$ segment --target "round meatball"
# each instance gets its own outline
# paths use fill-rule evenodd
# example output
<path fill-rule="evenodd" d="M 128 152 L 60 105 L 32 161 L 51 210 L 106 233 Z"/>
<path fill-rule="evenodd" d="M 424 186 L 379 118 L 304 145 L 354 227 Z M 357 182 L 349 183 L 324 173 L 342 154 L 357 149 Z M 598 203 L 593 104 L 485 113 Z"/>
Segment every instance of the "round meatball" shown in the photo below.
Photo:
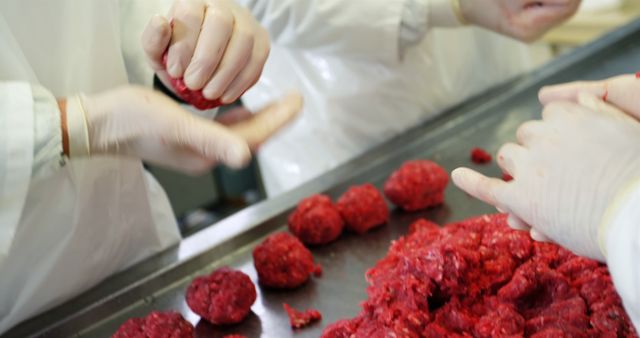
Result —
<path fill-rule="evenodd" d="M 180 313 L 172 312 L 153 312 L 142 318 L 132 318 L 126 321 L 111 338 L 142 338 L 146 337 L 161 338 L 194 338 L 194 330 L 193 325 L 184 319 Z"/>
<path fill-rule="evenodd" d="M 316 270 L 316 266 L 311 252 L 295 237 L 288 233 L 281 232 L 272 235 L 254 249 L 253 254 L 254 264 L 259 277 L 260 283 L 264 286 L 281 289 L 290 289 L 298 287 L 306 282 L 309 278 Z"/>
<path fill-rule="evenodd" d="M 301 201 L 294 212 L 289 216 L 289 230 L 304 243 L 310 245 L 320 245 L 330 243 L 339 237 L 344 227 L 344 223 L 340 214 L 337 209 L 328 196 L 322 195 L 314 195 Z"/>
<path fill-rule="evenodd" d="M 377 226 L 381 225 L 387 222 L 389 215 L 388 207 L 381 193 L 372 184 L 364 184 L 364 185 L 352 187 L 340 197 L 336 205 L 346 224 L 346 228 L 358 234 L 362 234 Z"/>
<path fill-rule="evenodd" d="M 211 109 L 222 105 L 220 99 L 210 100 L 205 98 L 201 90 L 192 90 L 187 87 L 183 79 L 184 78 L 173 78 L 169 77 L 169 80 L 177 96 L 185 102 L 192 105 L 196 108 L 202 110 Z M 166 51 L 163 57 L 163 63 L 166 69 L 167 55 Z"/>
<path fill-rule="evenodd" d="M 195 279 L 188 288 L 186 294 L 186 300 L 188 305 L 192 311 L 208 321 L 215 324 L 222 325 L 239 323 L 249 314 L 252 305 L 257 297 L 255 286 L 249 277 L 242 272 L 229 269 L 225 267 L 217 270 L 206 276 L 202 276 Z"/>
<path fill-rule="evenodd" d="M 415 211 L 439 205 L 443 203 L 444 199 L 444 191 L 448 183 L 448 174 L 444 169 L 432 161 L 422 160 L 412 160 L 405 163 L 389 177 L 384 186 L 384 193 L 395 205 L 407 211 Z"/>

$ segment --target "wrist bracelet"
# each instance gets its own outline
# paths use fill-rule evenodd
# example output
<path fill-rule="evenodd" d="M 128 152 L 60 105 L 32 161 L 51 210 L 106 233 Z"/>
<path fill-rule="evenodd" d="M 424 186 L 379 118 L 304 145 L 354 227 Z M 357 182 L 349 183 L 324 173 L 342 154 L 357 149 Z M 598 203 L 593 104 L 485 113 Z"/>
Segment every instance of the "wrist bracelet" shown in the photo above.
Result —
<path fill-rule="evenodd" d="M 454 14 L 460 24 L 464 25 L 468 25 L 469 23 L 467 19 L 464 16 L 461 9 L 460 0 L 451 0 L 451 6 L 452 4 Z"/>

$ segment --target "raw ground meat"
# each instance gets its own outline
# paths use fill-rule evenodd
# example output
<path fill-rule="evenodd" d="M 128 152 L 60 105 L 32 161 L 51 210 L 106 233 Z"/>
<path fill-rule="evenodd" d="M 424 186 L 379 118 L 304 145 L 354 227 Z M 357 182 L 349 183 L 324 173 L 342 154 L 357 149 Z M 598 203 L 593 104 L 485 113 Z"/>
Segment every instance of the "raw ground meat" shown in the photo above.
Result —
<path fill-rule="evenodd" d="M 384 186 L 384 192 L 388 199 L 397 206 L 408 211 L 415 211 L 439 205 L 443 203 L 444 199 L 444 191 L 448 183 L 448 174 L 444 169 L 432 161 L 422 160 L 415 160 L 406 162 L 397 170 L 391 174 Z"/>
<path fill-rule="evenodd" d="M 177 96 L 185 102 L 192 105 L 196 108 L 202 110 L 210 109 L 223 105 L 219 99 L 211 100 L 205 98 L 201 90 L 192 90 L 187 87 L 183 79 L 184 78 L 171 78 L 170 76 L 169 80 Z M 167 57 L 168 53 L 166 51 L 163 57 L 163 64 L 166 68 L 167 61 Z"/>
<path fill-rule="evenodd" d="M 288 223 L 290 231 L 304 243 L 310 245 L 321 245 L 329 243 L 337 239 L 341 234 L 344 227 L 344 223 L 342 218 L 336 207 L 327 195 L 314 195 L 302 200 L 298 205 L 296 209 L 289 217 Z"/>
<path fill-rule="evenodd" d="M 281 289 L 292 289 L 304 284 L 317 269 L 312 254 L 297 238 L 290 234 L 285 232 L 280 232 L 269 236 L 259 245 L 254 249 L 253 253 L 254 265 L 258 274 L 260 283 L 264 286 Z"/>
<path fill-rule="evenodd" d="M 246 336 L 239 334 L 229 334 L 231 335 L 226 335 L 222 337 L 224 338 L 247 338 Z"/>
<path fill-rule="evenodd" d="M 513 179 L 513 178 L 510 174 L 506 173 L 503 173 L 502 176 L 502 180 L 506 182 L 512 181 Z"/>
<path fill-rule="evenodd" d="M 491 162 L 492 158 L 491 154 L 488 153 L 488 152 L 481 148 L 477 147 L 476 147 L 471 150 L 471 159 L 473 163 L 480 164 L 485 164 Z"/>
<path fill-rule="evenodd" d="M 142 318 L 132 318 L 126 321 L 111 338 L 194 338 L 194 329 L 192 324 L 184 319 L 181 314 L 174 312 L 153 312 Z"/>
<path fill-rule="evenodd" d="M 322 334 L 324 338 L 396 337 L 400 338 L 431 337 L 638 337 L 617 295 L 606 267 L 598 262 L 577 256 L 553 244 L 532 241 L 526 232 L 511 230 L 506 223 L 506 215 L 486 215 L 441 227 L 428 221 L 420 220 L 411 226 L 409 235 L 393 242 L 386 256 L 366 273 L 368 299 L 363 303 L 361 313 L 352 319 L 339 321 L 327 327 Z"/>
<path fill-rule="evenodd" d="M 186 292 L 186 302 L 192 311 L 211 323 L 219 325 L 235 324 L 240 322 L 249 314 L 252 305 L 255 301 L 257 297 L 255 286 L 249 277 L 241 271 L 235 271 L 225 267 L 214 271 L 209 275 L 199 277 L 193 280 Z"/>
<path fill-rule="evenodd" d="M 358 234 L 362 234 L 377 226 L 381 225 L 387 222 L 389 215 L 388 207 L 381 193 L 371 184 L 358 185 L 350 188 L 339 198 L 336 205 L 346 224 L 346 228 Z"/>
<path fill-rule="evenodd" d="M 299 329 L 307 326 L 313 323 L 322 319 L 322 315 L 318 310 L 312 309 L 307 310 L 303 312 L 290 307 L 287 303 L 283 303 L 283 307 L 287 313 L 289 318 L 291 327 L 295 329 Z"/>

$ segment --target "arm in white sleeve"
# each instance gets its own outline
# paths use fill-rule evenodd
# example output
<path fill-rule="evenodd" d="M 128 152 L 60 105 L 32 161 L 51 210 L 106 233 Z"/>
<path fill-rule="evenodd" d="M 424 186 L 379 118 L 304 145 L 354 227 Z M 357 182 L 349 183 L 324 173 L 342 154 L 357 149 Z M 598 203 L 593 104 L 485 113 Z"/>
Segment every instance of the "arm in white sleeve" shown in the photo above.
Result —
<path fill-rule="evenodd" d="M 624 306 L 636 329 L 640 331 L 640 178 L 621 194 L 607 211 L 603 224 L 605 234 L 601 243 L 606 251 L 607 263 L 615 286 L 623 302 Z"/>
<path fill-rule="evenodd" d="M 0 263 L 8 252 L 15 233 L 16 227 L 20 219 L 31 181 L 48 173 L 60 167 L 62 148 L 59 108 L 56 101 L 52 94 L 40 87 L 31 85 L 25 82 L 16 82 L 0 81 L 0 164 L 0 199 L 2 203 L 0 210 Z"/>
<path fill-rule="evenodd" d="M 269 32 L 275 45 L 293 48 L 298 48 L 354 57 L 372 58 L 380 61 L 395 62 L 399 61 L 404 49 L 420 42 L 430 28 L 442 26 L 447 27 L 459 25 L 453 12 L 450 0 L 304 0 L 235 0 L 249 9 Z"/>

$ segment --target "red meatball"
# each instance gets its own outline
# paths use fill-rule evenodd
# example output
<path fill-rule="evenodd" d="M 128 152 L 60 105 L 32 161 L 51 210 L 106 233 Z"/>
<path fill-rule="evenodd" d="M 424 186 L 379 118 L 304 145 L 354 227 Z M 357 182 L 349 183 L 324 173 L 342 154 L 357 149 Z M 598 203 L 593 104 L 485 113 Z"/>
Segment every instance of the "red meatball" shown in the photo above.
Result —
<path fill-rule="evenodd" d="M 219 325 L 240 323 L 249 313 L 252 305 L 255 301 L 257 297 L 255 286 L 249 277 L 241 271 L 235 271 L 225 267 L 217 270 L 206 276 L 202 276 L 195 279 L 188 288 L 186 294 L 186 302 L 193 312 L 210 322 Z"/>
<path fill-rule="evenodd" d="M 471 159 L 473 163 L 480 164 L 485 164 L 491 162 L 492 158 L 491 154 L 488 153 L 488 152 L 481 148 L 476 147 L 472 149 L 471 154 Z"/>
<path fill-rule="evenodd" d="M 253 254 L 254 264 L 259 277 L 260 283 L 268 287 L 283 289 L 290 289 L 298 287 L 306 282 L 309 278 L 317 269 L 311 252 L 295 237 L 288 233 L 283 232 L 272 235 L 254 249 Z"/>
<path fill-rule="evenodd" d="M 310 245 L 319 245 L 326 244 L 333 241 L 339 237 L 344 227 L 344 223 L 340 214 L 337 209 L 328 196 L 322 195 L 314 195 L 301 201 L 294 212 L 289 217 L 289 230 L 304 243 Z"/>
<path fill-rule="evenodd" d="M 203 110 L 209 109 L 221 106 L 221 103 L 219 99 L 211 100 L 205 98 L 201 90 L 192 90 L 187 87 L 183 79 L 184 78 L 171 78 L 170 76 L 169 80 L 177 96 L 185 102 L 192 105 L 198 109 Z M 163 63 L 166 69 L 167 55 L 166 51 L 163 57 Z"/>
<path fill-rule="evenodd" d="M 193 325 L 184 319 L 181 314 L 174 312 L 153 312 L 142 318 L 133 318 L 126 321 L 111 338 L 194 338 L 194 330 Z"/>
<path fill-rule="evenodd" d="M 322 315 L 318 310 L 312 309 L 307 310 L 303 312 L 290 307 L 287 303 L 283 303 L 283 307 L 287 313 L 289 318 L 291 327 L 297 329 L 305 327 L 313 323 L 322 319 Z"/>
<path fill-rule="evenodd" d="M 346 224 L 347 229 L 356 233 L 362 234 L 375 227 L 383 224 L 387 222 L 389 215 L 388 207 L 381 193 L 372 184 L 364 184 L 364 185 L 352 187 L 340 197 L 336 205 Z"/>
<path fill-rule="evenodd" d="M 448 183 L 448 173 L 441 167 L 433 162 L 425 160 L 416 160 L 406 162 L 388 178 L 384 186 L 384 194 L 397 206 L 408 211 L 415 211 L 439 205 L 443 203 L 444 199 L 444 191 Z"/>

